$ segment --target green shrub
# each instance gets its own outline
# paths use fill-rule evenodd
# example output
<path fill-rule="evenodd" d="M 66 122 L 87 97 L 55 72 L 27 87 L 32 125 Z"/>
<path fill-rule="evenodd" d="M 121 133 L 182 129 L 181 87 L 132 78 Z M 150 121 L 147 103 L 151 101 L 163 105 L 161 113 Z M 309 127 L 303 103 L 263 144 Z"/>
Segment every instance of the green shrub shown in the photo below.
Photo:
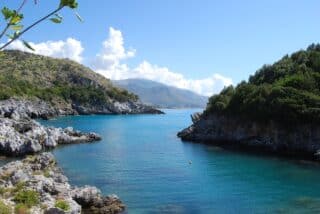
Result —
<path fill-rule="evenodd" d="M 0 195 L 4 195 L 8 190 L 8 188 L 2 187 L 0 187 Z"/>
<path fill-rule="evenodd" d="M 10 206 L 5 204 L 4 202 L 0 200 L 0 214 L 11 214 L 12 212 L 12 210 Z"/>
<path fill-rule="evenodd" d="M 18 192 L 17 192 L 14 197 L 14 201 L 20 204 L 24 205 L 29 208 L 38 204 L 39 204 L 39 195 L 36 191 L 30 190 L 22 190 Z"/>
<path fill-rule="evenodd" d="M 22 191 L 25 187 L 25 182 L 19 182 L 12 188 L 11 192 L 14 193 L 16 193 Z"/>
<path fill-rule="evenodd" d="M 68 204 L 69 203 L 63 200 L 57 200 L 55 203 L 55 207 L 58 208 L 59 208 L 65 211 L 69 211 L 70 207 L 70 205 Z"/>

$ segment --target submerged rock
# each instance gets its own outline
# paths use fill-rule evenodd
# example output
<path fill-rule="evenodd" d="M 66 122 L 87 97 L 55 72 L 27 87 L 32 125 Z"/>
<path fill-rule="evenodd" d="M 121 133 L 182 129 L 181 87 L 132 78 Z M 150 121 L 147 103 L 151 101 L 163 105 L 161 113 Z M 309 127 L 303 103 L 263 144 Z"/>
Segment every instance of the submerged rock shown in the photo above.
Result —
<path fill-rule="evenodd" d="M 60 144 L 69 144 L 76 143 L 91 142 L 101 140 L 101 138 L 98 134 L 92 133 L 84 133 L 77 131 L 70 127 L 63 129 L 61 128 L 45 127 L 41 125 L 37 122 L 33 120 L 26 119 L 20 120 L 5 118 L 0 118 L 0 153 L 14 156 L 18 156 L 35 153 L 47 148 L 53 148 Z"/>
<path fill-rule="evenodd" d="M 55 159 L 51 153 L 43 153 L 38 155 L 28 157 L 21 161 L 17 161 L 9 163 L 0 168 L 0 200 L 12 210 L 17 209 L 18 206 L 23 207 L 24 211 L 28 211 L 33 214 L 43 213 L 48 214 L 66 213 L 71 214 L 89 213 L 114 214 L 123 211 L 125 207 L 118 197 L 114 195 L 104 197 L 96 187 L 87 186 L 83 187 L 71 187 L 66 176 L 64 176 L 60 168 L 57 167 Z"/>

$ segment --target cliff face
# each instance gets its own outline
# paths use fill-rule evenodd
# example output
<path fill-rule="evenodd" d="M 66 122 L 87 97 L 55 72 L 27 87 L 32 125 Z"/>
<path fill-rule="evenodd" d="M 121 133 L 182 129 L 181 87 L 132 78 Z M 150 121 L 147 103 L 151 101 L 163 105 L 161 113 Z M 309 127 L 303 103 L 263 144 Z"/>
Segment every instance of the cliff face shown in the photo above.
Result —
<path fill-rule="evenodd" d="M 206 143 L 229 147 L 250 149 L 288 155 L 304 156 L 311 159 L 318 159 L 320 152 L 320 127 L 315 125 L 304 125 L 292 124 L 290 127 L 281 125 L 274 122 L 261 123 L 246 121 L 232 117 L 221 116 L 214 114 L 203 116 L 198 114 L 193 116 L 193 124 L 187 128 L 178 133 L 178 135 L 182 140 L 187 141 L 201 142 Z"/>

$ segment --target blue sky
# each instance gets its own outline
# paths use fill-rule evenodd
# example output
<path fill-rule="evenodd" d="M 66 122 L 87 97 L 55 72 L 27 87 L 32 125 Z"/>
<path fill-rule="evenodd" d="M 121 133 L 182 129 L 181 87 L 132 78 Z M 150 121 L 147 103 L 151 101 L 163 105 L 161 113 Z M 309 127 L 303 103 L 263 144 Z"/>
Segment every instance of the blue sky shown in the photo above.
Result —
<path fill-rule="evenodd" d="M 286 54 L 306 47 L 311 43 L 319 43 L 320 33 L 319 21 L 320 17 L 320 1 L 316 0 L 303 1 L 299 0 L 268 0 L 263 1 L 251 0 L 226 0 L 222 1 L 208 0 L 89 0 L 79 0 L 79 6 L 78 11 L 86 22 L 80 24 L 69 9 L 65 9 L 62 13 L 65 22 L 60 25 L 55 25 L 48 22 L 42 24 L 25 36 L 27 40 L 36 43 L 47 41 L 65 40 L 70 37 L 80 41 L 83 48 L 83 63 L 90 66 L 93 58 L 103 49 L 102 44 L 108 37 L 108 32 L 110 27 L 121 32 L 124 40 L 124 46 L 127 50 L 135 49 L 135 56 L 125 58 L 125 65 L 131 68 L 137 67 L 145 60 L 151 64 L 167 68 L 171 71 L 182 74 L 186 79 L 204 79 L 216 73 L 233 80 L 233 84 L 245 79 L 264 64 L 273 62 Z M 53 8 L 58 4 L 59 0 L 39 0 L 38 6 L 34 6 L 31 0 L 25 8 L 26 23 L 30 22 Z M 18 1 L 6 0 L 1 2 L 13 7 Z"/>

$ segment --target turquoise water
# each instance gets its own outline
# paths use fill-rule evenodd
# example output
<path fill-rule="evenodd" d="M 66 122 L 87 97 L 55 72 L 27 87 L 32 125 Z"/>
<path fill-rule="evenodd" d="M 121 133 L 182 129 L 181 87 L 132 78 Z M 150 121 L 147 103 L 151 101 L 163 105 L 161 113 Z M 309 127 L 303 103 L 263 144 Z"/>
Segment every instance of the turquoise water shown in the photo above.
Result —
<path fill-rule="evenodd" d="M 188 143 L 182 143 L 176 136 L 177 132 L 191 123 L 189 115 L 197 110 L 166 110 L 166 115 L 132 115 L 88 116 L 62 117 L 55 120 L 41 122 L 47 125 L 63 127 L 71 126 L 83 131 L 94 131 L 102 135 L 103 140 L 97 143 L 62 146 L 53 151 L 58 161 L 73 185 L 95 185 L 102 190 L 104 194 L 116 193 L 128 206 L 128 213 L 240 213 L 320 213 L 320 166 L 314 164 L 266 156 L 248 154 L 230 151 L 204 145 Z"/>

